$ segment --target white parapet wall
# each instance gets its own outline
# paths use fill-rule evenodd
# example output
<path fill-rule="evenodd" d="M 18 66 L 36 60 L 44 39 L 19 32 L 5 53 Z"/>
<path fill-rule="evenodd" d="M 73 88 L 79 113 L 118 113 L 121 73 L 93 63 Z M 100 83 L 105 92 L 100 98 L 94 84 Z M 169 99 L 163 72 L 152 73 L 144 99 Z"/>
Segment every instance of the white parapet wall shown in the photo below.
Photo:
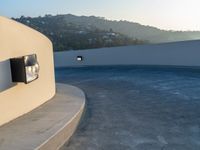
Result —
<path fill-rule="evenodd" d="M 191 66 L 200 67 L 200 41 L 182 41 L 184 42 L 179 42 L 150 45 L 125 46 L 123 47 L 103 48 L 97 49 L 83 50 L 71 51 L 57 52 L 54 54 L 55 60 L 55 67 L 66 67 L 87 66 L 110 65 L 156 65 L 179 66 Z M 82 56 L 84 61 L 77 61 L 77 56 Z"/>
<path fill-rule="evenodd" d="M 40 33 L 32 29 L 14 21 L 0 16 L 0 115 L 1 113 L 0 121 L 0 125 L 4 124 L 24 114 L 29 112 L 52 98 L 55 94 L 55 81 L 54 74 L 53 55 L 52 44 L 50 40 Z M 36 54 L 40 67 L 39 78 L 33 82 L 28 84 L 20 83 L 12 83 L 10 67 L 9 59 L 23 56 L 31 54 Z"/>

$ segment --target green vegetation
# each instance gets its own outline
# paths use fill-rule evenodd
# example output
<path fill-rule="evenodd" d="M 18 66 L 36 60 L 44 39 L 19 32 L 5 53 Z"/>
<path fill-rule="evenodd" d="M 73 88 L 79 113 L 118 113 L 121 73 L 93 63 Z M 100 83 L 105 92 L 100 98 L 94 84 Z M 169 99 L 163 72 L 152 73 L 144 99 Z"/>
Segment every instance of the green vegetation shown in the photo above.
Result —
<path fill-rule="evenodd" d="M 144 41 L 136 39 L 134 39 L 117 32 L 115 32 L 110 28 L 109 30 L 105 30 L 99 29 L 96 27 L 88 23 L 87 25 L 83 24 L 79 24 L 74 22 L 69 19 L 64 15 L 60 15 L 56 16 L 47 15 L 43 17 L 32 18 L 28 17 L 23 17 L 23 16 L 20 18 L 15 20 L 31 27 L 46 35 L 46 36 L 52 40 L 54 47 L 54 51 L 73 50 L 87 49 L 96 48 L 109 47 L 130 45 L 141 44 L 145 43 Z"/>
<path fill-rule="evenodd" d="M 137 44 L 152 43 L 158 43 L 179 41 L 190 40 L 195 40 L 200 39 L 200 31 L 171 31 L 161 30 L 157 28 L 149 26 L 145 26 L 137 23 L 125 21 L 117 21 L 107 20 L 104 18 L 92 16 L 89 17 L 85 16 L 76 16 L 69 14 L 65 15 L 56 15 L 58 16 L 47 15 L 43 17 L 35 17 L 37 18 L 26 17 L 16 18 L 15 20 L 22 23 L 27 25 L 41 32 L 51 39 L 54 45 L 54 50 L 58 51 L 67 50 L 87 49 L 96 48 L 118 46 L 133 45 Z"/>

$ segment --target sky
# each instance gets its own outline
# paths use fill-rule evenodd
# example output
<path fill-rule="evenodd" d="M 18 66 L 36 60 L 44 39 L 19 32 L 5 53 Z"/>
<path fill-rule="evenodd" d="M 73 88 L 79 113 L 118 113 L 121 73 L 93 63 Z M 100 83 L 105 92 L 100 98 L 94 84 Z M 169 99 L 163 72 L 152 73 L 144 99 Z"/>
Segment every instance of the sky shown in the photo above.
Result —
<path fill-rule="evenodd" d="M 46 14 L 50 14 L 54 15 L 59 14 L 68 14 L 68 13 L 81 16 L 82 15 L 89 16 L 93 15 L 94 16 L 105 17 L 106 19 L 117 20 L 126 20 L 140 23 L 144 25 L 148 25 L 157 27 L 162 29 L 171 30 L 196 30 L 200 31 L 200 0 L 0 0 L 0 15 L 8 17 L 20 17 L 21 15 L 34 17 L 39 16 L 43 16 Z"/>

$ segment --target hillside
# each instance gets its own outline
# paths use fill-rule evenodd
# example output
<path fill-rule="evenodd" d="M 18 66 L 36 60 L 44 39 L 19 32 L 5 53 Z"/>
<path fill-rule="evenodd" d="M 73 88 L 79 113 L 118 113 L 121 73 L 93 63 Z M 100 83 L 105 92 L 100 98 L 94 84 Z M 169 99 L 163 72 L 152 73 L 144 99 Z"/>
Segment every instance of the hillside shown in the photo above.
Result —
<path fill-rule="evenodd" d="M 38 17 L 34 18 L 26 17 L 16 18 L 16 20 L 29 26 L 43 33 L 49 37 L 53 42 L 54 46 L 56 50 L 82 49 L 94 48 L 127 45 L 150 43 L 159 43 L 168 42 L 189 40 L 193 40 L 200 39 L 200 31 L 171 31 L 161 30 L 157 28 L 149 26 L 145 26 L 138 23 L 131 22 L 125 21 L 115 21 L 107 20 L 104 18 L 92 16 L 89 17 L 85 16 L 77 16 L 68 14 L 66 15 L 60 15 L 54 16 L 50 15 L 46 15 L 43 17 Z"/>
<path fill-rule="evenodd" d="M 193 40 L 200 39 L 200 31 L 171 31 L 161 30 L 157 28 L 149 26 L 145 26 L 138 23 L 131 22 L 125 21 L 116 21 L 108 20 L 104 18 L 92 16 L 89 17 L 85 16 L 76 16 L 69 14 L 67 15 L 62 15 L 65 22 L 72 22 L 76 24 L 87 26 L 94 26 L 98 28 L 98 29 L 105 30 L 111 29 L 115 32 L 119 32 L 120 33 L 128 36 L 132 38 L 135 38 L 143 40 L 148 41 L 151 43 L 171 42 L 176 41 Z"/>
<path fill-rule="evenodd" d="M 99 29 L 99 28 L 92 25 L 87 25 L 71 21 L 71 19 L 68 20 L 64 15 L 52 16 L 46 15 L 48 16 L 42 17 L 33 18 L 29 17 L 23 17 L 16 19 L 15 20 L 31 27 L 46 35 L 49 39 L 50 38 L 53 43 L 54 47 L 54 51 L 71 50 L 85 49 L 98 48 L 107 47 L 120 46 L 133 45 L 147 43 L 144 41 L 140 40 L 131 38 L 118 32 L 115 32 L 111 29 Z"/>

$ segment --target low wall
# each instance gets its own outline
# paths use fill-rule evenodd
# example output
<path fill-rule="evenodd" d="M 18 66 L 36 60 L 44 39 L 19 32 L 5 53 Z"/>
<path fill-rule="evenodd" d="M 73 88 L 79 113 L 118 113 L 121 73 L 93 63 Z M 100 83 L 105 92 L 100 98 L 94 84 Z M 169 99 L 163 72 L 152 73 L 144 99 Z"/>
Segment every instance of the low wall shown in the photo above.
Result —
<path fill-rule="evenodd" d="M 55 60 L 55 67 L 70 67 L 82 66 L 105 65 L 157 65 L 192 66 L 200 66 L 200 41 L 185 41 L 183 42 L 178 42 L 161 44 L 149 45 L 144 45 L 130 46 L 120 47 L 106 48 L 86 50 L 70 51 L 61 52 L 57 52 L 54 54 Z M 83 61 L 77 61 L 76 58 L 78 56 L 83 56 Z"/>
<path fill-rule="evenodd" d="M 0 16 L 0 115 L 1 113 L 0 121 L 0 125 L 4 124 L 30 111 L 39 106 L 53 97 L 55 93 L 55 81 L 54 74 L 53 55 L 52 44 L 50 40 L 45 37 L 45 36 L 34 30 L 21 24 L 9 19 Z M 30 55 L 31 54 L 37 54 L 38 61 L 40 66 L 39 78 L 33 82 L 29 84 L 20 83 L 14 84 L 11 81 L 11 77 L 9 59 L 11 58 L 18 57 L 26 55 Z"/>

